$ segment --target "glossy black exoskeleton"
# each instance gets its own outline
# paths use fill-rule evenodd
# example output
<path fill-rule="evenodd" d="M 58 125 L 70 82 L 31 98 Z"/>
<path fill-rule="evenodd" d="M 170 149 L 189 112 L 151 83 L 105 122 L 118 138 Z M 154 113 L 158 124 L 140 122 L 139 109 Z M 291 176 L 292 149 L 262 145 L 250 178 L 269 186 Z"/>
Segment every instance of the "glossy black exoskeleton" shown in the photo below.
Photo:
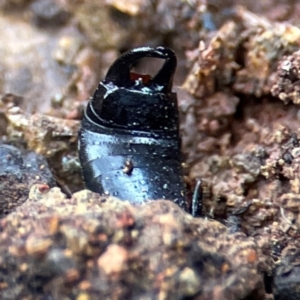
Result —
<path fill-rule="evenodd" d="M 79 155 L 86 187 L 95 192 L 112 195 L 124 200 L 140 203 L 147 199 L 168 199 L 173 201 L 185 210 L 197 214 L 197 207 L 196 200 L 189 208 L 186 199 L 186 189 L 183 177 L 181 149 L 181 140 L 179 134 L 179 120 L 176 94 L 172 92 L 172 83 L 177 61 L 175 54 L 172 50 L 162 47 L 153 48 L 141 47 L 127 52 L 120 56 L 110 68 L 104 80 L 100 82 L 98 88 L 88 104 L 83 118 L 79 135 Z M 147 57 L 164 59 L 164 64 L 154 77 L 136 74 L 131 72 L 132 66 L 140 59 Z"/>

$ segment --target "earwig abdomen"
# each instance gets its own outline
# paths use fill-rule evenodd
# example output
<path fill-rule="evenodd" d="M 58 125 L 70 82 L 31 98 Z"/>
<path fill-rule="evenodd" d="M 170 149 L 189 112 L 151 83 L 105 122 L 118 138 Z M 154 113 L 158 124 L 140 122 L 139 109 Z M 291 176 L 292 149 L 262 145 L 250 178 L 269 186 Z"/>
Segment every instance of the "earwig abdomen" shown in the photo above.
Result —
<path fill-rule="evenodd" d="M 179 134 L 179 126 L 177 100 L 176 94 L 171 91 L 173 76 L 176 66 L 176 58 L 173 51 L 162 47 L 154 48 L 143 47 L 135 49 L 124 54 L 115 62 L 109 70 L 105 79 L 101 81 L 97 90 L 87 106 L 79 134 L 79 154 L 85 182 L 88 189 L 101 194 L 107 194 L 136 203 L 140 203 L 146 200 L 168 199 L 173 201 L 187 211 L 185 184 L 183 178 L 181 148 L 181 142 Z M 144 57 L 157 57 L 165 60 L 164 65 L 154 78 L 144 81 L 145 76 L 136 74 L 131 77 L 130 70 L 134 61 Z"/>

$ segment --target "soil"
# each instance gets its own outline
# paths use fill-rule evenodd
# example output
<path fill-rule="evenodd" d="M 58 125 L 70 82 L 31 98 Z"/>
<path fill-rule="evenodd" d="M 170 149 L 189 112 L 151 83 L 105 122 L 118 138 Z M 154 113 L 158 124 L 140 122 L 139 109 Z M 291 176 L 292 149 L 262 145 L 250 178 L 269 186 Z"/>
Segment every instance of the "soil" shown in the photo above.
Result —
<path fill-rule="evenodd" d="M 221 299 L 270 299 L 280 300 L 300 298 L 299 241 L 300 213 L 300 142 L 299 120 L 300 86 L 300 32 L 298 20 L 300 4 L 291 0 L 269 0 L 262 3 L 246 0 L 209 1 L 131 0 L 126 2 L 119 0 L 86 1 L 52 0 L 1 0 L 0 5 L 1 62 L 0 95 L 0 162 L 0 291 L 1 299 Z M 104 77 L 108 68 L 123 51 L 143 45 L 171 47 L 177 54 L 178 64 L 174 84 L 178 99 L 181 118 L 182 150 L 185 155 L 186 179 L 190 186 L 200 177 L 203 193 L 201 218 L 194 218 L 169 201 L 150 201 L 140 206 L 85 190 L 77 150 L 77 135 L 82 114 L 99 81 Z M 148 70 L 146 61 L 137 66 L 147 73 L 156 69 L 155 62 Z"/>

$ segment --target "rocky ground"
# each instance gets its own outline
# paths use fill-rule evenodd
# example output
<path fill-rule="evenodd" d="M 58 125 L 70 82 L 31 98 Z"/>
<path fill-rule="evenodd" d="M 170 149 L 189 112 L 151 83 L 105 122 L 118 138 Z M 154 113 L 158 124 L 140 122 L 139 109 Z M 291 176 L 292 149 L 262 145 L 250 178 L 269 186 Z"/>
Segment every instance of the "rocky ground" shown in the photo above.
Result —
<path fill-rule="evenodd" d="M 300 180 L 299 112 L 300 94 L 300 34 L 299 23 L 300 4 L 295 1 L 206 1 L 133 0 L 125 2 L 117 0 L 87 1 L 47 0 L 0 0 L 1 63 L 0 99 L 0 291 L 1 299 L 228 299 L 270 299 L 280 300 L 300 298 L 299 240 L 300 212 L 299 200 Z M 77 135 L 83 110 L 107 69 L 121 52 L 142 45 L 156 46 L 161 45 L 173 48 L 178 58 L 174 89 L 177 93 L 181 115 L 182 149 L 185 154 L 186 180 L 192 186 L 195 179 L 201 178 L 203 182 L 203 208 L 201 218 L 193 218 L 170 201 L 154 201 L 137 207 L 117 199 L 104 197 L 85 190 L 77 154 Z"/>

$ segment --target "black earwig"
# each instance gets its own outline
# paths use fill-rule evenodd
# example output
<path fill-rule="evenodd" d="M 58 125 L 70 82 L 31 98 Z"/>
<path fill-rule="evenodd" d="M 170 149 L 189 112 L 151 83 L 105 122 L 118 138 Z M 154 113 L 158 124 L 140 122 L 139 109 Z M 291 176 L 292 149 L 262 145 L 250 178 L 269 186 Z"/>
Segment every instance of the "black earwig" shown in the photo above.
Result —
<path fill-rule="evenodd" d="M 186 188 L 183 177 L 181 147 L 181 140 L 179 134 L 179 120 L 176 94 L 172 92 L 172 84 L 177 62 L 176 56 L 172 50 L 162 47 L 153 48 L 141 47 L 122 54 L 109 69 L 105 79 L 101 81 L 93 97 L 89 102 L 83 118 L 79 135 L 79 156 L 81 163 L 86 187 L 95 192 L 112 195 L 124 200 L 130 200 L 136 203 L 140 203 L 147 199 L 168 199 L 173 201 L 185 210 L 197 216 L 199 209 L 199 188 L 194 194 L 192 205 L 188 205 L 186 197 Z M 165 59 L 163 66 L 153 78 L 147 75 L 140 75 L 131 72 L 133 65 L 140 59 L 146 57 Z"/>

